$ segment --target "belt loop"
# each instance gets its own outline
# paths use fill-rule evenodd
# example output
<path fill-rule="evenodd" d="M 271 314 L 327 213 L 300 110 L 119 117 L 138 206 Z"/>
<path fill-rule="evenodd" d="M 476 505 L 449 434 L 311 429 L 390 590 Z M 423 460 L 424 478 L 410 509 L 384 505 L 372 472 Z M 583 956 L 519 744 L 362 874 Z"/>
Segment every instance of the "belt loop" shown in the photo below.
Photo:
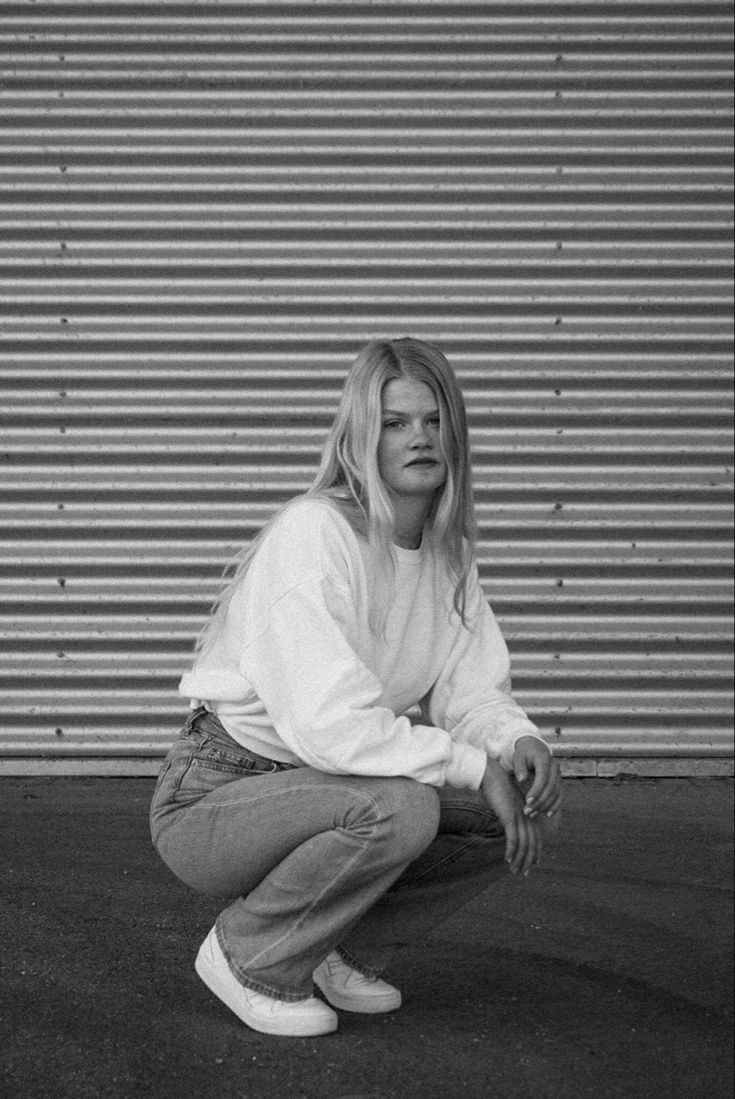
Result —
<path fill-rule="evenodd" d="M 188 717 L 185 723 L 184 729 L 184 733 L 190 732 L 195 722 L 202 714 L 206 712 L 206 708 L 203 706 L 199 706 L 199 707 L 191 709 Z"/>

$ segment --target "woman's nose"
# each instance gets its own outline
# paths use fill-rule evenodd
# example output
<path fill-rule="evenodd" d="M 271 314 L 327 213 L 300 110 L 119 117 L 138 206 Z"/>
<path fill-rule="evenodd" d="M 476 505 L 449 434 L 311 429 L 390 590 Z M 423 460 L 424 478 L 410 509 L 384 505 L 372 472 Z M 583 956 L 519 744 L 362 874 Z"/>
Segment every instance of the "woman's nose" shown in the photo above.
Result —
<path fill-rule="evenodd" d="M 416 424 L 413 429 L 410 441 L 412 446 L 421 446 L 430 444 L 430 438 L 427 430 L 425 424 Z"/>

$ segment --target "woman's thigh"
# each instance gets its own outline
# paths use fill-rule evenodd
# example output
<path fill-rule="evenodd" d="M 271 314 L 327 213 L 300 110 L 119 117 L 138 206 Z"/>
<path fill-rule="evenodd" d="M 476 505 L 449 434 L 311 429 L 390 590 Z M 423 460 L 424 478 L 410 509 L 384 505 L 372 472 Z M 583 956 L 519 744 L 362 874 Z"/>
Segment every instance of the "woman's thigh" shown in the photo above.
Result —
<path fill-rule="evenodd" d="M 169 754 L 169 766 L 163 770 L 152 806 L 152 832 L 156 849 L 172 871 L 183 881 L 202 892 L 234 897 L 252 889 L 294 850 L 320 834 L 338 829 L 360 841 L 382 840 L 406 848 L 409 857 L 413 857 L 414 835 L 424 835 L 423 845 L 428 844 L 437 827 L 436 792 L 409 779 L 330 775 L 305 767 L 266 772 L 254 770 L 234 772 L 219 750 L 213 754 L 211 742 L 199 744 L 183 736 Z M 238 761 L 237 745 L 232 759 Z"/>

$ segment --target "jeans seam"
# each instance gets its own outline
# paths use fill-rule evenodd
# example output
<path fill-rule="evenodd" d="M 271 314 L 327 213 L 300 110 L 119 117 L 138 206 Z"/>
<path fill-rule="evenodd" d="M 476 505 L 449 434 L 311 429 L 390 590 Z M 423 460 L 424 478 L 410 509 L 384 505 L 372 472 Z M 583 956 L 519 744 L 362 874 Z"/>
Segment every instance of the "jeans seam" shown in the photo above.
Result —
<path fill-rule="evenodd" d="M 303 923 L 310 915 L 315 907 L 343 876 L 350 871 L 365 854 L 375 834 L 376 821 L 371 826 L 371 836 L 360 843 L 360 848 L 347 863 L 342 865 L 337 874 L 333 876 L 317 896 L 312 899 L 309 905 L 280 937 L 277 941 L 270 943 L 248 961 L 251 965 L 266 953 L 285 942 Z M 251 987 L 255 984 L 245 971 L 230 958 L 220 938 L 219 924 L 217 926 L 217 935 L 228 962 L 239 980 Z M 274 995 L 278 998 L 295 1000 L 304 998 L 302 995 L 282 990 L 275 991 L 268 989 L 269 994 Z M 376 801 L 367 794 L 362 793 L 362 797 L 368 802 L 375 813 L 379 815 L 379 808 Z M 334 829 L 347 837 L 354 838 L 345 828 Z M 268 987 L 263 985 L 264 990 Z"/>
<path fill-rule="evenodd" d="M 184 779 L 188 774 L 192 767 L 194 760 L 194 755 L 192 750 L 186 758 L 185 764 L 182 768 L 168 796 L 168 801 L 173 803 L 181 788 Z"/>
<path fill-rule="evenodd" d="M 220 948 L 231 971 L 240 984 L 252 991 L 288 1002 L 300 1002 L 310 998 L 313 993 L 313 989 L 309 993 L 301 994 L 277 988 L 252 979 L 233 961 L 224 942 L 218 920 L 215 925 L 215 932 Z"/>
<path fill-rule="evenodd" d="M 237 803 L 240 799 L 233 799 L 226 801 L 219 801 L 215 804 L 209 802 L 205 805 L 201 805 L 201 798 L 190 805 L 183 807 L 188 811 L 196 809 L 203 809 L 210 811 L 219 810 L 223 808 L 227 808 Z M 272 796 L 273 791 L 268 791 L 247 800 L 253 803 L 267 799 Z M 289 794 L 307 791 L 311 791 L 311 787 L 305 786 L 297 786 L 288 790 Z M 210 792 L 213 793 L 219 790 L 233 785 L 233 783 L 224 783 L 220 787 Z M 269 777 L 265 775 L 255 777 Z M 300 768 L 294 768 L 296 771 Z M 331 787 L 322 787 L 327 789 Z"/>

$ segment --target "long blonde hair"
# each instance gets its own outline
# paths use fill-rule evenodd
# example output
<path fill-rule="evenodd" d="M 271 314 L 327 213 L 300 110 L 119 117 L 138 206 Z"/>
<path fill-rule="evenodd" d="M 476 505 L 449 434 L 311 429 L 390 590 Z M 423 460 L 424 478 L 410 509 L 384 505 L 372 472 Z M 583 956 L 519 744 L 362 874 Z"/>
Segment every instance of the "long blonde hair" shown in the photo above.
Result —
<path fill-rule="evenodd" d="M 382 393 L 388 381 L 406 377 L 425 383 L 432 391 L 440 408 L 440 445 L 447 469 L 446 481 L 436 492 L 422 535 L 444 559 L 454 582 L 454 608 L 465 623 L 468 576 L 474 553 L 476 530 L 471 478 L 469 437 L 463 397 L 451 366 L 440 349 L 415 338 L 373 340 L 361 350 L 345 381 L 338 410 L 324 445 L 319 469 L 309 489 L 284 507 L 304 498 L 329 500 L 370 544 L 375 610 L 370 625 L 377 634 L 383 630 L 391 600 L 396 558 L 393 546 L 394 509 L 378 468 L 378 448 L 382 425 Z M 231 596 L 245 574 L 259 546 L 284 508 L 271 517 L 253 542 L 236 556 L 224 573 L 229 582 L 216 601 L 212 613 L 197 642 L 197 651 L 205 650 L 219 633 Z"/>

